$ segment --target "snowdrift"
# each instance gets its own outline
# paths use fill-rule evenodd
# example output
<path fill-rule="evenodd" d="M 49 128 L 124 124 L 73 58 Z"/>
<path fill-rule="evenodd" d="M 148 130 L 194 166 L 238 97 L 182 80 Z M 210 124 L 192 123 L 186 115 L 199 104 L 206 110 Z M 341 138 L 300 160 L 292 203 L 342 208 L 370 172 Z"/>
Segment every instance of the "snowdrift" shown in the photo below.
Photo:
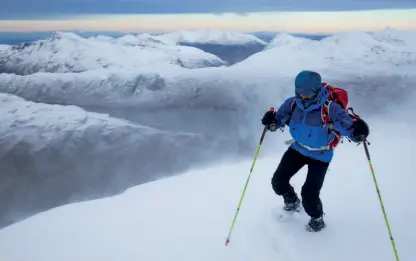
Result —
<path fill-rule="evenodd" d="M 136 67 L 156 66 L 159 64 L 170 64 L 180 66 L 186 68 L 197 68 L 226 65 L 226 63 L 214 55 L 202 51 L 196 48 L 173 45 L 169 45 L 162 42 L 157 43 L 148 39 L 131 36 L 126 36 L 120 39 L 100 38 L 94 38 L 86 39 L 72 33 L 67 33 L 57 32 L 51 38 L 13 46 L 1 54 L 0 59 L 0 72 L 13 73 L 23 75 L 39 72 L 64 73 L 65 72 L 83 72 L 89 70 L 101 68 L 116 69 L 128 67 Z M 153 42 L 148 46 L 146 42 Z"/>
<path fill-rule="evenodd" d="M 176 43 L 210 44 L 229 45 L 238 45 L 259 44 L 264 45 L 268 44 L 264 41 L 251 34 L 230 31 L 212 30 L 183 30 L 153 36 L 155 38 L 165 42 Z"/>
<path fill-rule="evenodd" d="M 23 218 L 34 213 L 67 203 L 111 195 L 118 193 L 129 187 L 173 174 L 196 164 L 203 164 L 214 159 L 213 154 L 228 155 L 235 152 L 237 144 L 232 145 L 232 140 L 225 140 L 221 137 L 210 137 L 188 133 L 163 131 L 100 114 L 88 112 L 74 106 L 49 105 L 29 102 L 13 95 L 0 94 L 0 113 L 1 117 L 0 136 L 0 173 L 2 181 L 0 185 L 0 211 L 2 215 L 1 226 Z M 229 149 L 219 145 L 222 143 L 230 145 Z"/>
<path fill-rule="evenodd" d="M 0 231 L 0 260 L 59 260 L 64 261 L 115 260 L 177 260 L 256 261 L 260 260 L 323 261 L 377 260 L 382 261 L 395 260 L 363 148 L 347 143 L 339 147 L 326 179 L 322 194 L 328 228 L 318 233 L 311 233 L 303 230 L 308 217 L 302 213 L 280 223 L 277 218 L 282 206 L 282 200 L 274 195 L 270 183 L 271 176 L 283 152 L 283 148 L 271 154 L 260 153 L 262 158 L 257 161 L 229 246 L 224 246 L 225 241 L 251 162 L 241 162 L 193 171 L 179 176 L 150 183 L 133 188 L 118 196 L 60 207 L 6 228 Z M 412 134 L 414 126 L 397 121 L 391 121 L 386 126 L 384 118 L 369 120 L 373 130 L 370 151 L 382 195 L 401 260 L 414 260 L 414 243 L 416 239 L 416 226 L 413 218 L 416 214 L 416 208 L 411 204 L 403 204 L 403 200 L 415 198 L 414 183 L 415 179 L 412 164 L 413 156 L 405 150 L 416 145 Z M 292 180 L 298 193 L 305 177 L 305 168 Z M 283 147 L 270 141 L 272 134 L 268 133 L 263 147 Z M 396 134 L 394 139 L 385 139 L 391 131 Z"/>

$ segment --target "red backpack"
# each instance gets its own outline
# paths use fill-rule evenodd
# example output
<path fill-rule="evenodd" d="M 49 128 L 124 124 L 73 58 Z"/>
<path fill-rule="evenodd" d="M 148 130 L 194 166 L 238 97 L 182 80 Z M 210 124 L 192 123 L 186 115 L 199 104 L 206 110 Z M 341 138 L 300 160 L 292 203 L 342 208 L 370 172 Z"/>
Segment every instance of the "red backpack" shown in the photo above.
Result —
<path fill-rule="evenodd" d="M 346 112 L 353 118 L 353 121 L 358 120 L 359 116 L 353 113 L 353 109 L 348 107 L 348 93 L 345 89 L 334 87 L 323 81 L 322 86 L 328 90 L 330 94 L 328 98 L 322 107 L 321 112 L 323 122 L 326 126 L 330 126 L 331 123 L 329 113 L 329 107 L 331 102 L 335 102 L 341 105 Z M 342 135 L 338 132 L 334 130 L 330 129 L 335 135 L 335 138 L 330 142 L 329 147 L 334 149 L 338 145 L 342 138 Z M 291 105 L 291 113 L 295 109 L 296 100 L 294 100 Z M 352 111 L 353 115 L 348 113 L 348 109 Z"/>

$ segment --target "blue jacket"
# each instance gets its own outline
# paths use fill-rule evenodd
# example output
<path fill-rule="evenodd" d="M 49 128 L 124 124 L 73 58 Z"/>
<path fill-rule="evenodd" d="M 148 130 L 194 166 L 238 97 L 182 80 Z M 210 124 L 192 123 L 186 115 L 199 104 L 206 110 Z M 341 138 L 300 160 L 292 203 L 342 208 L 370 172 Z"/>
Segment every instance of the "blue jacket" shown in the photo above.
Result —
<path fill-rule="evenodd" d="M 308 157 L 325 162 L 331 162 L 333 155 L 333 149 L 327 150 L 312 150 L 309 148 L 320 148 L 328 145 L 334 138 L 334 133 L 326 126 L 325 126 L 321 116 L 321 109 L 330 94 L 324 87 L 318 98 L 318 102 L 309 106 L 305 109 L 300 99 L 295 97 L 291 97 L 284 101 L 276 113 L 277 124 L 282 128 L 285 127 L 286 123 L 290 116 L 291 105 L 294 99 L 296 99 L 296 105 L 292 113 L 291 119 L 288 125 L 290 129 L 290 133 L 295 141 L 291 146 L 295 150 Z M 345 112 L 341 105 L 331 101 L 329 108 L 329 116 L 335 130 L 341 133 L 342 136 L 352 137 L 353 129 L 352 127 L 353 123 L 352 118 Z"/>

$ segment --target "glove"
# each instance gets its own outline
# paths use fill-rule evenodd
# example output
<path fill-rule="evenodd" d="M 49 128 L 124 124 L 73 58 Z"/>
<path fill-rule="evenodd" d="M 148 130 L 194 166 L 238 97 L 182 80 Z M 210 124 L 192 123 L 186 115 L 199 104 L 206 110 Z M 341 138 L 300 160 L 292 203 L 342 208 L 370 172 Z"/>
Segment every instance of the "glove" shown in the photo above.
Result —
<path fill-rule="evenodd" d="M 367 123 L 363 120 L 359 118 L 358 119 L 354 119 L 353 126 L 352 125 L 353 129 L 352 139 L 356 142 L 361 142 L 365 141 L 369 134 L 369 127 Z"/>
<path fill-rule="evenodd" d="M 275 113 L 274 109 L 271 109 L 265 113 L 262 119 L 262 124 L 266 126 L 268 130 L 272 131 L 272 132 L 277 130 L 276 111 Z"/>

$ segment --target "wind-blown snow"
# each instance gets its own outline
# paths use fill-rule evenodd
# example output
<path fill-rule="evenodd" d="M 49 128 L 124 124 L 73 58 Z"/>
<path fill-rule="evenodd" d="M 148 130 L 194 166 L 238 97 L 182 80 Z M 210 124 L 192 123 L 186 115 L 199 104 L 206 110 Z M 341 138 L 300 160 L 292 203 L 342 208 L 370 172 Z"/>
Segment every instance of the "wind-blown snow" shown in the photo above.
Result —
<path fill-rule="evenodd" d="M 282 206 L 282 200 L 273 193 L 269 180 L 283 152 L 283 145 L 274 143 L 271 136 L 280 135 L 267 133 L 263 147 L 281 148 L 264 158 L 265 154 L 260 152 L 262 158 L 257 161 L 228 247 L 223 246 L 250 167 L 251 162 L 242 162 L 193 171 L 176 177 L 157 181 L 131 189 L 119 196 L 60 207 L 6 228 L 0 231 L 0 260 L 59 260 L 63 261 L 116 260 L 192 260 L 223 261 L 243 260 L 328 261 L 375 260 L 384 261 L 395 260 L 368 164 L 362 146 L 346 143 L 337 149 L 335 158 L 329 170 L 322 193 L 327 228 L 319 233 L 311 233 L 303 230 L 308 217 L 302 213 L 281 223 L 277 221 L 277 215 Z M 401 260 L 414 260 L 414 243 L 416 239 L 415 206 L 403 202 L 415 198 L 414 183 L 415 179 L 412 166 L 413 156 L 405 150 L 416 145 L 413 138 L 413 127 L 397 118 L 385 125 L 385 119 L 368 119 L 372 130 L 370 152 L 387 213 Z M 304 180 L 306 168 L 292 180 L 298 193 Z M 386 139 L 390 132 L 395 132 L 395 139 Z"/>
<path fill-rule="evenodd" d="M 0 93 L 0 113 L 1 117 L 0 134 L 0 201 L 1 225 L 19 220 L 29 215 L 60 205 L 76 201 L 116 194 L 129 187 L 162 177 L 201 163 L 207 162 L 214 159 L 213 154 L 228 155 L 237 149 L 231 140 L 218 136 L 214 138 L 191 133 L 164 131 L 95 113 L 87 112 L 75 106 L 51 105 L 29 102 L 13 95 Z M 221 143 L 230 145 L 229 149 L 219 146 Z"/>
<path fill-rule="evenodd" d="M 232 45 L 260 44 L 266 45 L 267 43 L 253 35 L 239 32 L 228 31 L 214 30 L 184 30 L 182 31 L 178 31 L 155 36 L 153 38 L 159 39 L 166 42 L 177 43 L 190 43 L 209 44 Z"/>
<path fill-rule="evenodd" d="M 0 55 L 0 71 L 19 74 L 23 75 L 38 72 L 50 72 L 54 73 L 73 72 L 82 72 L 98 68 L 117 69 L 129 67 L 136 68 L 155 66 L 162 64 L 169 64 L 176 65 L 187 68 L 197 68 L 226 65 L 226 63 L 216 56 L 202 51 L 196 48 L 152 42 L 149 46 L 144 38 L 136 38 L 133 36 L 126 36 L 120 39 L 94 38 L 86 39 L 72 33 L 65 33 L 57 32 L 50 39 L 36 41 L 32 43 L 27 43 L 15 46 Z"/>

